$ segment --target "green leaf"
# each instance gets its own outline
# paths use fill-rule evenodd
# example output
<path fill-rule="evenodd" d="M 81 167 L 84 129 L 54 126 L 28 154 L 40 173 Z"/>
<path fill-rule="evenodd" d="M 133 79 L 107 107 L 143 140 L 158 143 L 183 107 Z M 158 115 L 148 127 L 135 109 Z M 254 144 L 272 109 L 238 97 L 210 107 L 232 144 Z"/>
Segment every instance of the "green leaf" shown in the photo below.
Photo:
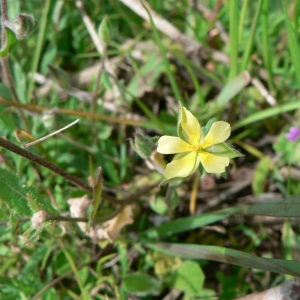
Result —
<path fill-rule="evenodd" d="M 106 15 L 101 22 L 98 29 L 98 34 L 100 39 L 104 44 L 108 44 L 110 42 L 111 38 L 111 32 L 109 24 L 109 19 L 107 15 Z"/>
<path fill-rule="evenodd" d="M 146 296 L 152 294 L 159 294 L 161 286 L 160 282 L 154 278 L 144 273 L 138 272 L 136 273 L 128 274 L 123 277 L 123 283 L 124 287 L 128 293 L 130 293 L 134 294 L 138 296 Z"/>
<path fill-rule="evenodd" d="M 231 146 L 226 143 L 220 143 L 203 149 L 203 151 L 208 152 L 214 155 L 222 157 L 234 158 L 243 156 L 243 154 L 242 154 Z"/>
<path fill-rule="evenodd" d="M 12 114 L 8 114 L 7 112 L 7 108 L 4 106 L 0 106 L 0 118 L 1 134 L 2 136 L 6 136 L 8 133 L 12 133 L 17 127 L 17 126 L 15 123 L 15 121 Z M 1 92 L 0 93 L 0 98 L 1 96 Z M 0 90 L 1 90 L 1 86 L 0 86 Z M 0 84 L 1 85 L 1 82 Z"/>
<path fill-rule="evenodd" d="M 13 210 L 15 210 L 17 214 L 31 216 L 33 213 L 28 205 L 27 196 L 28 193 L 33 194 L 37 194 L 37 191 L 30 187 L 27 187 L 21 184 L 17 176 L 7 171 L 8 170 L 0 169 L 0 199 L 7 203 Z"/>
<path fill-rule="evenodd" d="M 15 46 L 18 41 L 18 40 L 15 34 L 10 28 L 6 27 L 5 26 L 6 36 L 6 40 L 0 51 L 0 58 L 2 58 L 7 57 L 10 53 L 11 49 Z"/>
<path fill-rule="evenodd" d="M 294 196 L 280 200 L 270 201 L 266 203 L 262 203 L 241 207 L 241 211 L 243 214 L 250 215 L 259 215 L 279 217 L 300 217 L 300 197 L 298 196 Z"/>
<path fill-rule="evenodd" d="M 181 218 L 176 219 L 146 231 L 141 235 L 149 238 L 161 238 L 167 236 L 172 236 L 178 233 L 191 230 L 197 228 L 222 220 L 232 215 L 241 211 L 240 207 L 235 208 L 228 208 L 211 213 L 208 213 L 200 215 Z"/>
<path fill-rule="evenodd" d="M 173 288 L 184 292 L 189 295 L 193 296 L 198 294 L 201 290 L 203 286 L 205 277 L 203 272 L 198 263 L 191 261 L 188 260 L 183 263 L 178 269 L 176 269 L 172 276 L 172 284 Z"/>
<path fill-rule="evenodd" d="M 150 157 L 155 144 L 157 142 L 157 138 L 151 138 L 145 135 L 141 134 L 135 134 L 134 138 L 134 142 L 131 138 L 130 140 L 130 144 L 132 148 L 141 158 L 146 159 Z"/>
<path fill-rule="evenodd" d="M 202 127 L 202 129 L 205 137 L 207 135 L 213 123 L 216 122 L 216 118 L 213 118 L 209 120 L 205 127 Z"/>
<path fill-rule="evenodd" d="M 162 243 L 155 244 L 147 244 L 146 246 L 157 251 L 159 251 L 169 255 L 178 256 L 182 258 L 193 259 L 206 259 L 231 264 L 256 269 L 268 271 L 300 277 L 300 262 L 298 261 L 275 259 L 259 257 L 251 254 L 223 247 L 198 245 L 194 244 L 184 244 Z"/>
<path fill-rule="evenodd" d="M 104 70 L 103 70 L 101 74 L 101 83 L 103 83 L 104 87 L 108 90 L 113 90 L 113 86 L 114 87 L 111 81 L 110 75 Z"/>
<path fill-rule="evenodd" d="M 10 88 L 7 87 L 4 83 L 0 82 L 0 96 L 5 99 L 8 100 L 12 100 L 13 98 Z"/>
<path fill-rule="evenodd" d="M 14 174 L 11 173 L 4 169 L 0 169 L 0 199 L 8 204 L 17 214 L 30 216 L 34 213 L 30 208 L 27 197 L 29 193 L 35 201 L 35 207 L 37 207 L 41 210 L 45 210 L 53 212 L 55 210 L 51 207 L 50 202 L 48 202 L 40 196 L 38 191 L 33 187 L 29 187 L 20 182 L 19 178 Z"/>
<path fill-rule="evenodd" d="M 298 85 L 298 88 L 300 88 L 300 67 L 299 63 L 300 59 L 300 49 L 298 41 L 298 35 L 297 31 L 293 26 L 288 13 L 284 6 L 284 2 L 282 0 L 283 5 L 283 9 L 287 30 L 288 44 L 291 55 L 292 63 L 295 69 L 296 77 Z"/>
<path fill-rule="evenodd" d="M 253 113 L 247 117 L 239 121 L 233 126 L 233 130 L 235 130 L 242 127 L 271 117 L 276 116 L 288 111 L 294 110 L 300 108 L 300 101 L 293 101 L 295 102 L 290 102 L 274 107 L 264 109 L 255 113 Z"/>
<path fill-rule="evenodd" d="M 162 60 L 159 54 L 156 52 L 149 56 L 146 63 L 138 70 L 136 75 L 132 79 L 129 84 L 127 88 L 127 99 L 131 101 L 133 97 L 139 98 L 143 96 L 146 92 L 153 89 L 157 82 L 157 81 L 163 70 L 164 65 Z"/>
<path fill-rule="evenodd" d="M 243 89 L 248 85 L 251 79 L 250 74 L 246 71 L 244 71 L 236 77 L 226 84 L 220 93 L 217 99 L 217 104 L 221 106 L 226 105 L 226 103 L 230 101 L 233 98 Z"/>
<path fill-rule="evenodd" d="M 186 122 L 187 117 L 185 112 L 185 108 L 183 107 L 181 103 L 179 103 L 179 111 L 177 125 L 177 133 L 178 137 L 185 141 L 187 141 L 189 140 L 186 134 L 182 128 L 181 124 L 182 122 Z"/>
<path fill-rule="evenodd" d="M 177 186 L 181 184 L 184 180 L 184 178 L 180 177 L 176 177 L 168 179 L 164 179 L 160 182 L 159 186 L 164 186 L 162 185 L 170 184 L 170 186 Z"/>
<path fill-rule="evenodd" d="M 34 213 L 39 212 L 41 209 L 36 199 L 33 197 L 32 196 L 30 193 L 27 193 L 27 196 L 28 204 L 31 209 Z"/>
<path fill-rule="evenodd" d="M 150 204 L 151 209 L 158 214 L 163 215 L 167 215 L 169 208 L 164 198 L 162 197 L 159 197 L 151 199 Z"/>
<path fill-rule="evenodd" d="M 92 210 L 89 216 L 88 229 L 92 224 L 99 208 L 102 202 L 102 187 L 103 183 L 102 174 L 102 168 L 100 167 L 99 166 L 98 171 L 96 182 L 93 188 L 93 199 L 91 202 L 92 206 Z"/>
<path fill-rule="evenodd" d="M 256 167 L 252 184 L 252 188 L 254 193 L 254 195 L 258 195 L 262 193 L 263 193 L 264 189 L 265 180 L 266 180 L 269 170 L 269 168 L 271 160 L 269 156 L 263 156 L 265 157 L 261 158 Z"/>
<path fill-rule="evenodd" d="M 52 223 L 50 222 L 44 222 L 37 228 L 36 229 L 32 227 L 29 228 L 23 233 L 24 241 L 27 244 L 34 240 L 35 238 L 39 239 L 40 234 L 44 231 L 45 228 L 52 225 Z M 31 235 L 32 231 L 34 233 Z"/>
<path fill-rule="evenodd" d="M 69 78 L 65 71 L 60 68 L 52 66 L 53 65 L 48 64 L 49 72 L 50 70 L 50 75 L 51 77 L 58 86 L 65 90 L 71 89 L 70 88 L 71 86 Z"/>

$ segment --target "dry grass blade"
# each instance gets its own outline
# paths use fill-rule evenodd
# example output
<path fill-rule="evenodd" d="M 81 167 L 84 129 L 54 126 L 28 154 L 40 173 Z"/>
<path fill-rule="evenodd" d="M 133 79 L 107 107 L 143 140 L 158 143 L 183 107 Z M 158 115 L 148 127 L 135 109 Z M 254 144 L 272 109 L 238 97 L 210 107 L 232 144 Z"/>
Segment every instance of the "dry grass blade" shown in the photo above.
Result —
<path fill-rule="evenodd" d="M 30 143 L 28 143 L 23 146 L 28 147 L 29 147 L 33 145 L 35 145 L 55 135 L 69 128 L 79 122 L 79 119 L 76 120 L 68 125 L 60 129 L 55 131 L 50 134 L 35 141 Z"/>

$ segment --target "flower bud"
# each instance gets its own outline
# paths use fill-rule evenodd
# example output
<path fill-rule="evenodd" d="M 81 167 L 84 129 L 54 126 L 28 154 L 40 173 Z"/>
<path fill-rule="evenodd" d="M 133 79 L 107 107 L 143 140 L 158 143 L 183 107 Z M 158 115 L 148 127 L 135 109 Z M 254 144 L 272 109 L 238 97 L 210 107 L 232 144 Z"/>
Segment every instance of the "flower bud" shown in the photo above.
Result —
<path fill-rule="evenodd" d="M 16 37 L 20 40 L 24 39 L 24 38 L 32 32 L 37 26 L 37 22 L 35 18 L 31 15 L 24 13 L 20 13 L 13 23 L 14 25 Z"/>
<path fill-rule="evenodd" d="M 39 227 L 45 222 L 46 218 L 46 211 L 42 210 L 43 211 L 40 211 L 34 214 L 32 218 L 31 219 L 32 226 L 33 228 L 37 228 Z"/>

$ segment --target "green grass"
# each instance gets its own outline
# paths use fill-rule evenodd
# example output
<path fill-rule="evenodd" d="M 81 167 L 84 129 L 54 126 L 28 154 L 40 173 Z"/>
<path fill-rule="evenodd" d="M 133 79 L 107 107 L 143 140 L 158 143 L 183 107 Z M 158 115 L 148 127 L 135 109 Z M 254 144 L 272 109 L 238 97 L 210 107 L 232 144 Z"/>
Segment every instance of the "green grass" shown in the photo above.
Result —
<path fill-rule="evenodd" d="M 157 16 L 149 10 L 144 14 L 151 18 L 148 23 L 119 1 L 83 1 L 85 11 L 96 33 L 103 19 L 107 16 L 109 36 L 105 55 L 99 53 L 74 1 L 47 1 L 41 6 L 39 1 L 26 0 L 22 1 L 7 0 L 8 14 L 10 22 L 21 12 L 33 15 L 38 22 L 37 28 L 12 48 L 7 58 L 11 71 L 11 81 L 3 76 L 0 90 L 0 299 L 127 299 L 132 295 L 140 299 L 161 299 L 174 289 L 183 292 L 181 299 L 231 299 L 266 290 L 294 277 L 299 277 L 299 229 L 294 220 L 299 218 L 299 177 L 300 145 L 285 138 L 290 126 L 300 126 L 299 101 L 300 82 L 299 17 L 298 1 L 250 1 L 198 1 L 192 6 L 193 1 L 147 1 L 159 16 L 177 28 L 182 35 L 194 40 L 203 47 L 188 51 L 187 46 L 181 39 L 171 40 L 156 22 Z M 161 172 L 163 163 L 171 161 L 172 156 L 156 157 L 157 139 L 163 135 L 176 136 L 180 103 L 192 112 L 204 127 L 212 118 L 230 122 L 232 132 L 229 139 L 245 156 L 232 159 L 226 173 L 219 177 L 209 173 L 196 184 L 200 177 L 194 176 L 160 185 L 163 179 Z M 78 118 L 79 122 L 61 133 L 30 147 L 26 145 L 68 125 Z M 31 218 L 40 208 L 48 214 L 37 228 L 32 227 Z M 270 103 L 263 92 L 251 82 L 257 78 L 276 102 Z M 100 231 L 87 233 L 82 225 L 88 222 L 95 224 Z M 85 201 L 94 200 L 93 205 L 81 207 L 68 200 Z M 118 218 L 124 220 L 124 226 L 117 228 L 111 223 Z M 58 76 L 54 78 L 47 65 L 54 66 Z M 114 71 L 108 71 L 108 59 Z M 179 135 L 185 136 L 179 125 Z M 20 102 L 13 101 L 15 93 Z M 77 210 L 70 216 L 70 208 Z"/>

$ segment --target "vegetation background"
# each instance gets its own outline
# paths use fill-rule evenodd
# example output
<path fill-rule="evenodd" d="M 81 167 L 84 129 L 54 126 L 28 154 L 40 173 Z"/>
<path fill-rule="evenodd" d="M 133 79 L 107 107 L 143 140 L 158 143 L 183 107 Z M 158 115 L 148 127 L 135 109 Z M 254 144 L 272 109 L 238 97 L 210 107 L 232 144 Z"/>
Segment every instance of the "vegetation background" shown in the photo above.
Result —
<path fill-rule="evenodd" d="M 0 104 L 0 299 L 233 299 L 272 288 L 300 275 L 299 252 L 299 192 L 299 143 L 290 141 L 285 136 L 291 126 L 299 126 L 300 91 L 299 1 L 171 0 L 159 1 L 119 0 L 43 0 L 1 0 L 2 34 Z M 161 157 L 155 152 L 157 136 L 175 135 L 179 101 L 205 125 L 212 118 L 229 122 L 233 128 L 230 140 L 245 156 L 234 160 L 223 178 L 209 174 L 202 178 L 195 175 L 183 181 L 160 186 L 163 160 L 170 161 L 171 157 Z M 56 134 L 32 146 L 28 144 L 52 133 Z M 94 228 L 87 234 L 87 226 Z M 56 132 L 68 125 L 67 130 Z"/>

